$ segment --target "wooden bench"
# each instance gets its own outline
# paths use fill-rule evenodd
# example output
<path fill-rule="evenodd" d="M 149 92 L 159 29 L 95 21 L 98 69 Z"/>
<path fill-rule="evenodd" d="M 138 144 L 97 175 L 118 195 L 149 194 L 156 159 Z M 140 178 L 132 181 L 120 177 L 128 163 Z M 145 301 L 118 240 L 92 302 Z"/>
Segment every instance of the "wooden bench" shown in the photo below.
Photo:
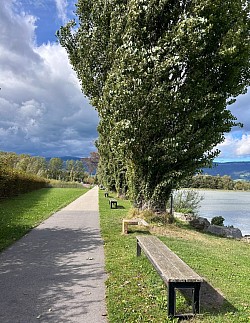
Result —
<path fill-rule="evenodd" d="M 110 208 L 112 209 L 113 208 L 117 208 L 117 200 L 113 199 L 109 199 Z"/>
<path fill-rule="evenodd" d="M 127 234 L 128 232 L 128 225 L 136 225 L 149 226 L 147 222 L 143 219 L 123 219 L 122 226 L 122 232 L 123 234 Z"/>
<path fill-rule="evenodd" d="M 108 193 L 107 190 L 104 194 L 105 197 L 108 197 Z"/>
<path fill-rule="evenodd" d="M 181 318 L 185 317 L 189 317 L 199 313 L 200 309 L 200 287 L 203 280 L 202 278 L 175 254 L 162 242 L 156 236 L 145 235 L 147 236 L 137 236 L 137 256 L 141 256 L 141 248 L 147 257 L 153 265 L 168 288 L 168 316 Z M 192 289 L 192 313 L 188 314 L 176 314 L 176 289 Z"/>

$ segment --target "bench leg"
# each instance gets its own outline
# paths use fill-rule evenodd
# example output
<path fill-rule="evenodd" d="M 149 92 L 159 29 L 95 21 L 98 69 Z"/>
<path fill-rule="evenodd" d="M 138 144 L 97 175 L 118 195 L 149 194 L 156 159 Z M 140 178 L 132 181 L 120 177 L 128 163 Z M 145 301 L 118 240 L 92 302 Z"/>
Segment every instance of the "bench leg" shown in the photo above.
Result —
<path fill-rule="evenodd" d="M 175 306 L 176 301 L 176 298 L 174 284 L 172 283 L 168 283 L 168 316 L 173 317 L 175 316 L 175 310 L 176 304 Z"/>
<path fill-rule="evenodd" d="M 192 289 L 193 298 L 192 301 L 192 307 L 193 315 L 201 313 L 200 312 L 200 291 L 201 283 L 199 282 L 187 283 L 189 282 L 177 282 L 171 283 L 172 282 L 168 283 L 168 316 L 173 317 L 177 317 L 176 312 L 176 295 L 175 288 L 180 289 Z M 178 315 L 178 317 L 187 317 L 191 314 L 184 314 L 182 315 Z"/>
<path fill-rule="evenodd" d="M 200 313 L 200 291 L 201 283 L 197 283 L 199 282 L 195 283 L 194 284 L 193 301 L 193 313 L 198 314 Z"/>
<path fill-rule="evenodd" d="M 128 224 L 123 221 L 122 228 L 122 232 L 123 234 L 127 234 L 128 232 Z"/>
<path fill-rule="evenodd" d="M 111 210 L 113 208 L 117 208 L 117 202 L 111 202 L 113 201 L 110 202 Z"/>
<path fill-rule="evenodd" d="M 141 247 L 138 242 L 137 240 L 137 257 L 141 256 Z"/>

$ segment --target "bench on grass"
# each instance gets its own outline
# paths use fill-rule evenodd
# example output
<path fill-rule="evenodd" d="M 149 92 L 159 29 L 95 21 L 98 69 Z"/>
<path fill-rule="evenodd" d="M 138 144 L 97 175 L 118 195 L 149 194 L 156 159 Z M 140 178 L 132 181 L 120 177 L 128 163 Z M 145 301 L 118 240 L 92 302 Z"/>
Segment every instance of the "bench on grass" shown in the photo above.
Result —
<path fill-rule="evenodd" d="M 127 234 L 128 232 L 128 225 L 136 225 L 149 226 L 147 222 L 143 219 L 123 219 L 122 226 L 122 232 L 123 234 Z"/>
<path fill-rule="evenodd" d="M 141 250 L 142 248 L 145 254 L 159 274 L 162 279 L 168 288 L 168 316 L 181 318 L 185 317 L 189 317 L 199 313 L 200 309 L 200 286 L 203 279 L 183 261 L 155 236 L 146 235 L 144 236 L 137 236 L 137 256 L 141 256 Z M 175 289 L 192 289 L 192 313 L 177 315 L 176 312 L 176 293 Z"/>
<path fill-rule="evenodd" d="M 104 196 L 107 197 L 108 197 L 108 193 L 109 192 L 105 191 Z"/>
<path fill-rule="evenodd" d="M 113 199 L 109 199 L 110 208 L 112 209 L 113 208 L 117 208 L 117 200 Z"/>

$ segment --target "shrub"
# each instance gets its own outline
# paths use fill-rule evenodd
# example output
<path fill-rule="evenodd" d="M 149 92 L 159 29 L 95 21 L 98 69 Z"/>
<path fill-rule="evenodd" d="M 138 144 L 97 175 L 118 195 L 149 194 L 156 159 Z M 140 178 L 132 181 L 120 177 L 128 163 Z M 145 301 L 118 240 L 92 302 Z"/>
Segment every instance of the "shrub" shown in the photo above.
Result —
<path fill-rule="evenodd" d="M 52 179 L 48 181 L 47 186 L 47 187 L 52 188 L 83 188 L 83 184 L 78 182 L 69 182 L 57 180 L 55 180 Z"/>
<path fill-rule="evenodd" d="M 200 202 L 205 198 L 196 191 L 194 190 L 178 190 L 173 193 L 173 203 L 174 209 L 176 212 L 196 214 L 198 210 Z M 170 202 L 168 202 L 167 204 L 168 208 L 170 206 Z"/>
<path fill-rule="evenodd" d="M 217 217 L 213 217 L 211 221 L 212 226 L 213 225 L 224 226 L 223 222 L 224 222 L 225 219 L 221 216 L 215 216 Z"/>
<path fill-rule="evenodd" d="M 47 180 L 38 176 L 24 173 L 13 169 L 4 169 L 0 168 L 0 197 L 3 198 L 7 198 L 15 196 L 24 193 L 28 192 L 45 187 L 47 183 Z"/>
<path fill-rule="evenodd" d="M 140 210 L 137 208 L 133 208 L 129 209 L 129 210 L 127 214 L 127 217 L 130 218 L 138 218 L 142 216 Z"/>
<path fill-rule="evenodd" d="M 131 208 L 128 212 L 127 217 L 130 218 L 141 218 L 149 221 L 156 216 L 152 210 L 141 210 L 137 208 Z"/>

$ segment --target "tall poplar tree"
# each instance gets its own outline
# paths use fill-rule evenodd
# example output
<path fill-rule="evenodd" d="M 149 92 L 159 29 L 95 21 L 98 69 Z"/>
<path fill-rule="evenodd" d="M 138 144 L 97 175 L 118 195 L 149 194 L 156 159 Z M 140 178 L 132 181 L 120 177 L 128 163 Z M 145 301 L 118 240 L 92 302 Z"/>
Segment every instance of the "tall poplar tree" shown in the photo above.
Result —
<path fill-rule="evenodd" d="M 193 174 L 202 167 L 209 165 L 219 152 L 215 147 L 224 140 L 224 134 L 237 124 L 235 118 L 227 108 L 239 94 L 245 93 L 249 82 L 250 69 L 249 16 L 249 0 L 79 0 L 76 6 L 77 23 L 72 22 L 61 28 L 57 35 L 61 45 L 66 48 L 72 65 L 75 70 L 82 85 L 82 89 L 98 112 L 100 117 L 98 146 L 103 179 L 109 182 L 113 181 L 117 188 L 123 185 L 125 177 L 128 190 L 136 205 L 157 210 L 164 210 L 167 199 L 171 191 L 185 178 Z"/>

